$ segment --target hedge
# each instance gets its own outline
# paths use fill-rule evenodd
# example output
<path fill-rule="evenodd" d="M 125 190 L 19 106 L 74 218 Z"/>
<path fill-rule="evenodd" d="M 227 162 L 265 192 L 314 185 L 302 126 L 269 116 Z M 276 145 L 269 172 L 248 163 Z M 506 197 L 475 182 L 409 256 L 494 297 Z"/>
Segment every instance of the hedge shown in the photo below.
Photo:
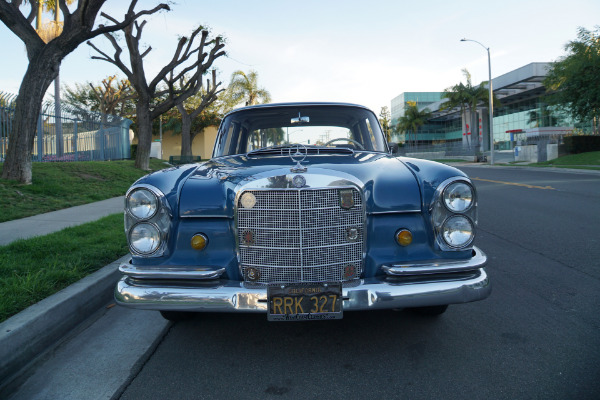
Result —
<path fill-rule="evenodd" d="M 564 138 L 564 143 L 568 154 L 575 154 L 594 151 L 600 151 L 600 136 L 591 136 L 568 136 Z"/>

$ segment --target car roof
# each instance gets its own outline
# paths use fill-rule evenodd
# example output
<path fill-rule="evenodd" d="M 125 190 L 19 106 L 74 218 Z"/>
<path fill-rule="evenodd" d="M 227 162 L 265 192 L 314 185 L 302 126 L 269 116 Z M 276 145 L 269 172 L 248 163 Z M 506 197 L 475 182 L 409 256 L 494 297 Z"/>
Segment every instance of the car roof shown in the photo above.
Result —
<path fill-rule="evenodd" d="M 243 111 L 255 109 L 281 108 L 322 106 L 334 106 L 351 107 L 364 109 L 373 112 L 368 108 L 361 105 L 349 103 L 335 102 L 287 102 L 283 103 L 271 103 L 240 107 L 229 112 L 227 115 L 238 112 Z"/>

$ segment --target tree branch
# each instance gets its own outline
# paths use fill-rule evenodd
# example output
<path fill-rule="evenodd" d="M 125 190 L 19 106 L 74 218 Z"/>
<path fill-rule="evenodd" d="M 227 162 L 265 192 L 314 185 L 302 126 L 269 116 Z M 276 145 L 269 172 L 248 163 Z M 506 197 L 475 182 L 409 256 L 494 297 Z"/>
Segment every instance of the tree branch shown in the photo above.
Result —
<path fill-rule="evenodd" d="M 97 29 L 90 32 L 89 38 L 93 38 L 97 36 L 102 34 L 114 32 L 123 29 L 129 25 L 134 21 L 140 17 L 144 15 L 151 15 L 158 11 L 163 10 L 170 11 L 170 7 L 166 4 L 160 4 L 154 8 L 150 10 L 144 10 L 134 14 L 133 9 L 138 1 L 134 0 L 132 2 L 123 22 L 118 22 L 113 18 L 104 13 L 100 15 L 110 20 L 115 25 L 108 26 L 100 25 Z"/>
<path fill-rule="evenodd" d="M 21 1 L 8 3 L 8 2 L 4 0 L 0 2 L 0 20 L 18 37 L 23 41 L 27 49 L 28 57 L 30 60 L 37 51 L 45 45 L 45 44 L 31 25 L 31 22 L 27 19 L 35 15 L 35 10 L 32 9 L 31 14 L 26 18 L 17 7 L 20 5 Z"/>
<path fill-rule="evenodd" d="M 102 51 L 97 47 L 90 41 L 86 43 L 104 57 L 93 56 L 90 58 L 106 61 L 113 64 L 123 71 L 127 76 L 130 81 L 134 75 L 128 67 L 122 62 L 120 57 L 122 50 L 117 41 L 112 35 L 108 33 L 104 35 L 110 42 L 115 50 L 114 58 L 112 58 Z"/>

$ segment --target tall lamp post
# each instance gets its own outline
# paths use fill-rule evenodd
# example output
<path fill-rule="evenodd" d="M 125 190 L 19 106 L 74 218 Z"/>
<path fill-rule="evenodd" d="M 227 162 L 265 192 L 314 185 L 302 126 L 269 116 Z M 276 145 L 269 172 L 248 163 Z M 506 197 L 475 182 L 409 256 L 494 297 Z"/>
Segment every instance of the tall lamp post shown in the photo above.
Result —
<path fill-rule="evenodd" d="M 489 87 L 489 127 L 490 145 L 491 161 L 491 165 L 495 164 L 494 163 L 494 144 L 493 121 L 493 94 L 492 83 L 491 68 L 490 49 L 479 42 L 475 40 L 463 38 L 461 41 L 464 42 L 468 41 L 477 43 L 483 47 L 487 51 L 488 57 Z"/>

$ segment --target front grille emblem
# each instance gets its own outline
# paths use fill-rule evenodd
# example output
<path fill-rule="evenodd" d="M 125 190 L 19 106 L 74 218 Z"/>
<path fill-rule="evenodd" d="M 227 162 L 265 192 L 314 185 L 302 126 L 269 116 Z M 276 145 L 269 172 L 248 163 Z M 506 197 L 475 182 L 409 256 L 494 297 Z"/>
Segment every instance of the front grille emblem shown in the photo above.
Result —
<path fill-rule="evenodd" d="M 250 209 L 254 207 L 256 203 L 256 198 L 252 193 L 248 192 L 247 192 L 242 195 L 241 199 L 241 203 L 242 207 L 246 209 Z"/>
<path fill-rule="evenodd" d="M 354 206 L 354 202 L 353 193 L 352 189 L 348 189 L 344 190 L 340 190 L 339 192 L 340 206 L 344 209 L 350 209 Z"/>
<path fill-rule="evenodd" d="M 257 268 L 251 267 L 247 267 L 246 270 L 246 279 L 250 281 L 255 282 L 259 280 L 260 278 L 260 273 Z"/>
<path fill-rule="evenodd" d="M 243 243 L 248 246 L 253 245 L 254 243 L 254 235 L 252 231 L 248 230 L 247 230 L 243 232 L 242 237 Z"/>
<path fill-rule="evenodd" d="M 306 179 L 301 175 L 297 175 L 292 178 L 292 182 L 295 188 L 301 188 L 305 186 L 306 184 Z"/>
<path fill-rule="evenodd" d="M 359 235 L 359 232 L 357 228 L 353 227 L 350 227 L 346 229 L 346 239 L 351 242 L 353 242 L 357 240 Z"/>
<path fill-rule="evenodd" d="M 355 267 L 352 265 L 347 265 L 344 269 L 344 278 L 348 280 L 349 279 L 351 279 L 355 277 L 356 271 Z"/>

